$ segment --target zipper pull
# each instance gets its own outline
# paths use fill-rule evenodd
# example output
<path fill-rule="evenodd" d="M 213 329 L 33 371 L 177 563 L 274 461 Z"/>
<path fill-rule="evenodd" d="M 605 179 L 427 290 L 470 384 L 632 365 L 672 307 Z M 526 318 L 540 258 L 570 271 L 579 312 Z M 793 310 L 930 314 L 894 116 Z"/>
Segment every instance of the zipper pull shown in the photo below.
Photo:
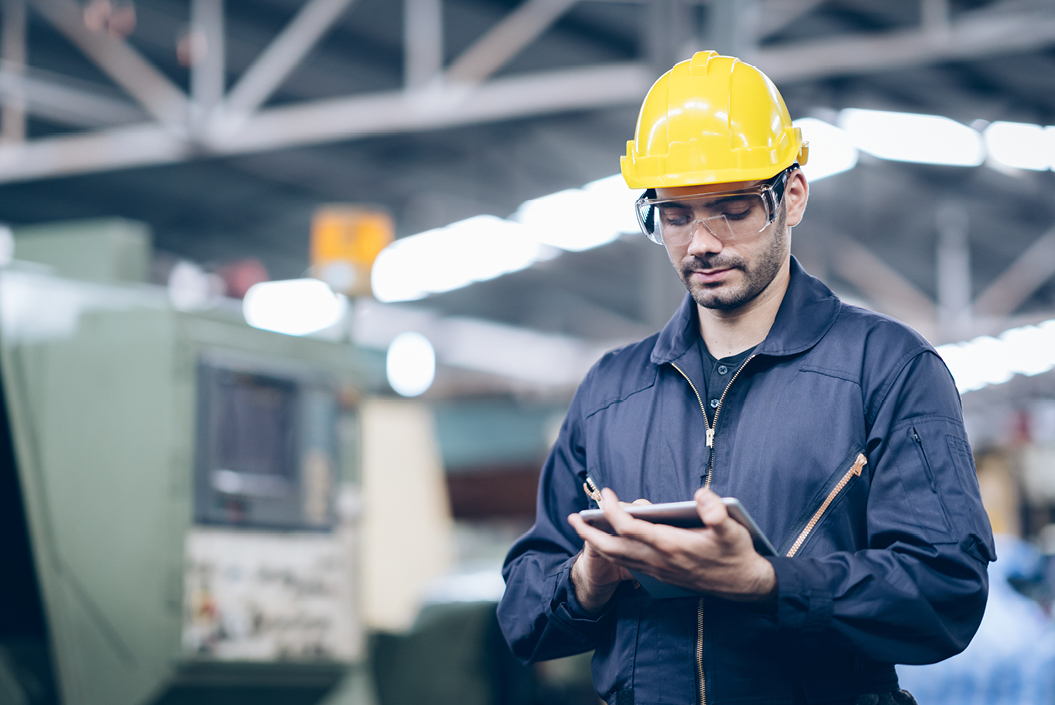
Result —
<path fill-rule="evenodd" d="M 867 457 L 863 453 L 859 453 L 851 470 L 854 475 L 858 477 L 860 476 L 865 465 L 867 465 Z"/>
<path fill-rule="evenodd" d="M 587 475 L 586 480 L 583 484 L 583 488 L 586 494 L 597 503 L 599 507 L 603 507 L 603 501 L 602 496 L 592 479 Z"/>
<path fill-rule="evenodd" d="M 713 448 L 714 442 L 714 438 L 715 432 L 713 428 L 708 428 L 706 432 L 706 446 L 709 448 Z"/>

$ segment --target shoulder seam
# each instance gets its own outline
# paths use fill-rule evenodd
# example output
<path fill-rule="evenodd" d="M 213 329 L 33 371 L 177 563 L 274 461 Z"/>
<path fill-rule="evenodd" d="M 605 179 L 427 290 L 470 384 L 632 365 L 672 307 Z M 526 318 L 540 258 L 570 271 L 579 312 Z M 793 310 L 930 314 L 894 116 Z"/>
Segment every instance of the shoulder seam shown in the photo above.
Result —
<path fill-rule="evenodd" d="M 883 405 L 892 388 L 910 362 L 923 354 L 929 353 L 938 354 L 931 347 L 922 345 L 914 350 L 904 355 L 897 365 L 895 365 L 896 372 L 887 376 L 881 389 L 877 400 L 872 407 L 868 410 L 867 419 L 869 427 L 874 423 L 880 409 Z"/>

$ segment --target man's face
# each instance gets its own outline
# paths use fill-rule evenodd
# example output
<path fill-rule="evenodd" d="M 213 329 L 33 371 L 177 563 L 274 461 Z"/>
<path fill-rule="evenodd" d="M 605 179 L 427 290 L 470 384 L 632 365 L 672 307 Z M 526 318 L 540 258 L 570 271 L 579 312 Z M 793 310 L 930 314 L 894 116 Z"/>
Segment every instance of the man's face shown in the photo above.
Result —
<path fill-rule="evenodd" d="M 702 225 L 696 225 L 690 241 L 665 245 L 672 263 L 692 297 L 700 306 L 714 310 L 734 311 L 751 302 L 773 282 L 781 268 L 790 259 L 790 239 L 788 231 L 789 201 L 795 217 L 794 225 L 800 220 L 805 203 L 805 182 L 797 170 L 790 178 L 775 221 L 756 234 L 727 241 L 721 240 Z M 739 183 L 657 189 L 657 198 L 680 198 L 755 186 L 757 182 L 737 182 Z M 798 198 L 801 194 L 801 208 Z"/>

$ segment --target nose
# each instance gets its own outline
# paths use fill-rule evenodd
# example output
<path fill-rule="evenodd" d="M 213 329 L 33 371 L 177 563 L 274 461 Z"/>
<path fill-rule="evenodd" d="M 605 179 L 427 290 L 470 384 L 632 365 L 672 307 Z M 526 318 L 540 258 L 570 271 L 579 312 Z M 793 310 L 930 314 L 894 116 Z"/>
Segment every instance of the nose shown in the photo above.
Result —
<path fill-rule="evenodd" d="M 723 248 L 723 243 L 713 232 L 703 220 L 695 220 L 690 225 L 690 238 L 687 251 L 688 255 L 697 255 L 720 252 Z"/>

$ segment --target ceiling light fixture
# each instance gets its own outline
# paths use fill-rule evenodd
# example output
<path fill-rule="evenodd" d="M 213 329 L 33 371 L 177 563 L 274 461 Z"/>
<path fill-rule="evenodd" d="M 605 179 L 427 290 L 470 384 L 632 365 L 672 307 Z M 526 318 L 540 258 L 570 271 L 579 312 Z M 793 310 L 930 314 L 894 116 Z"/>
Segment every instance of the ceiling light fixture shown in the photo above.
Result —
<path fill-rule="evenodd" d="M 627 187 L 621 175 L 616 174 L 590 183 L 580 189 L 570 189 L 527 201 L 520 206 L 510 219 L 525 225 L 537 242 L 568 251 L 582 251 L 610 243 L 626 232 L 636 232 L 638 228 L 634 214 L 634 203 L 640 193 Z"/>
<path fill-rule="evenodd" d="M 978 166 L 985 160 L 985 150 L 981 134 L 967 126 L 943 116 L 856 109 L 844 109 L 839 113 L 838 126 L 847 132 L 857 149 L 886 160 L 958 166 Z"/>
<path fill-rule="evenodd" d="M 338 323 L 347 312 L 347 299 L 342 295 L 334 293 L 328 285 L 317 279 L 308 278 L 257 283 L 248 289 L 243 300 L 243 315 L 247 323 L 255 328 L 296 336 L 302 336 L 328 328 Z"/>
<path fill-rule="evenodd" d="M 428 338 L 418 332 L 404 332 L 394 338 L 388 348 L 386 358 L 386 372 L 389 385 L 400 395 L 406 397 L 417 397 L 430 388 L 435 378 L 436 360 L 434 348 Z"/>
<path fill-rule="evenodd" d="M 939 346 L 937 350 L 949 367 L 960 393 L 978 390 L 990 385 L 1001 384 L 1011 380 L 1016 375 L 1033 376 L 1055 368 L 1055 318 L 1039 324 L 1007 330 L 997 337 L 983 336 L 969 341 Z"/>
<path fill-rule="evenodd" d="M 492 216 L 476 216 L 445 227 L 398 239 L 383 250 L 375 260 L 371 274 L 371 286 L 375 298 L 383 303 L 416 300 L 432 294 L 454 290 L 475 282 L 487 280 L 528 267 L 534 262 L 551 257 L 553 253 L 539 244 L 523 225 Z"/>
<path fill-rule="evenodd" d="M 1022 169 L 1042 171 L 1053 167 L 1055 163 L 1055 128 L 1051 127 L 1044 128 L 1040 125 L 997 121 L 990 124 L 983 133 L 990 158 L 1007 166 Z"/>
<path fill-rule="evenodd" d="M 809 144 L 809 153 L 807 163 L 801 168 L 811 183 L 851 169 L 858 163 L 858 151 L 849 135 L 843 130 L 831 124 L 815 118 L 803 118 L 793 122 L 793 126 L 801 128 L 803 137 Z"/>

